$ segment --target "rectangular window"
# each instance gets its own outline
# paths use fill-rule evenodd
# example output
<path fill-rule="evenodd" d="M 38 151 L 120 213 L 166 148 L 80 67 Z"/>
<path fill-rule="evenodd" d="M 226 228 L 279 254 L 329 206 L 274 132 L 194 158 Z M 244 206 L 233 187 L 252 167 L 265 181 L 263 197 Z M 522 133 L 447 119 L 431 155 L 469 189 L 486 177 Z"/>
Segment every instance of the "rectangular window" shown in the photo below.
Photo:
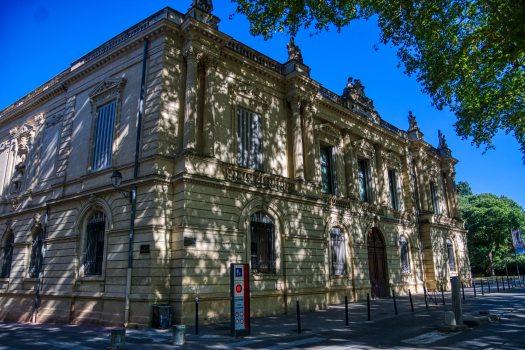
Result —
<path fill-rule="evenodd" d="M 359 192 L 360 190 L 360 200 L 364 202 L 369 202 L 371 198 L 370 199 L 369 176 L 369 160 L 358 160 L 357 165 L 358 163 Z"/>
<path fill-rule="evenodd" d="M 112 150 L 114 127 L 114 119 L 116 102 L 111 103 L 98 108 L 94 139 L 93 150 L 92 171 L 97 171 L 109 167 L 111 158 Z"/>
<path fill-rule="evenodd" d="M 389 189 L 390 193 L 391 208 L 397 210 L 399 210 L 399 201 L 397 183 L 397 172 L 394 170 L 388 170 Z"/>
<path fill-rule="evenodd" d="M 456 271 L 456 269 L 454 257 L 454 251 L 452 243 L 449 241 L 447 241 L 447 248 L 449 267 L 450 271 Z"/>
<path fill-rule="evenodd" d="M 335 168 L 335 152 L 334 147 L 328 147 L 320 146 L 320 162 L 321 166 L 322 188 L 322 193 L 332 194 L 337 195 L 337 186 Z"/>
<path fill-rule="evenodd" d="M 342 230 L 338 227 L 333 227 L 330 232 L 331 241 L 332 263 L 332 274 L 337 275 L 346 274 L 346 260 L 344 238 L 344 234 Z"/>
<path fill-rule="evenodd" d="M 440 215 L 438 199 L 437 194 L 437 184 L 435 183 L 430 183 L 431 195 L 433 210 L 436 215 Z"/>
<path fill-rule="evenodd" d="M 238 166 L 249 168 L 256 170 L 263 171 L 262 160 L 262 120 L 261 115 L 252 112 L 239 107 L 238 110 Z"/>

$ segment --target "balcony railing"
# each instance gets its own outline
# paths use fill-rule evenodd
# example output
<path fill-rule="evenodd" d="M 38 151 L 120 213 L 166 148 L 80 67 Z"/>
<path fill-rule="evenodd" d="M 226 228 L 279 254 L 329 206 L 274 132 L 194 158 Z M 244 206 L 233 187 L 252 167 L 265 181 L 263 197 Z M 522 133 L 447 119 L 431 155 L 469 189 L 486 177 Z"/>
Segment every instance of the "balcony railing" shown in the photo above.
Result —
<path fill-rule="evenodd" d="M 235 40 L 231 40 L 225 47 L 247 58 L 256 62 L 261 65 L 274 71 L 280 74 L 283 74 L 283 65 L 276 61 L 239 42 Z"/>

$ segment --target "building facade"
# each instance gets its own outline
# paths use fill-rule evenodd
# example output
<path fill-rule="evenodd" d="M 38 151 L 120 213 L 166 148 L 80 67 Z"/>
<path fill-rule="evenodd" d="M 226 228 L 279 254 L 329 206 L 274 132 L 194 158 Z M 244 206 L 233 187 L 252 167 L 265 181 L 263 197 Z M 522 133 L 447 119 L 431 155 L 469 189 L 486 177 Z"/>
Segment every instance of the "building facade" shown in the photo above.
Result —
<path fill-rule="evenodd" d="M 341 96 L 328 90 L 310 77 L 310 71 L 293 39 L 288 46 L 289 60 L 284 65 L 254 50 L 218 30 L 219 19 L 212 14 L 211 1 L 195 1 L 186 15 L 167 7 L 75 61 L 66 70 L 0 112 L 0 320 L 151 326 L 152 304 L 170 303 L 175 323 L 194 324 L 195 298 L 199 297 L 201 323 L 211 323 L 229 320 L 229 264 L 241 262 L 251 264 L 251 317 L 295 312 L 296 299 L 305 311 L 323 309 L 335 303 L 366 298 L 367 293 L 377 297 L 446 285 L 450 276 L 457 275 L 468 285 L 471 278 L 464 226 L 460 218 L 454 176 L 456 163 L 441 133 L 438 149 L 427 144 L 411 113 L 407 132 L 383 121 L 360 81 L 350 78 Z M 122 174 L 122 182 L 116 191 L 111 174 Z"/>

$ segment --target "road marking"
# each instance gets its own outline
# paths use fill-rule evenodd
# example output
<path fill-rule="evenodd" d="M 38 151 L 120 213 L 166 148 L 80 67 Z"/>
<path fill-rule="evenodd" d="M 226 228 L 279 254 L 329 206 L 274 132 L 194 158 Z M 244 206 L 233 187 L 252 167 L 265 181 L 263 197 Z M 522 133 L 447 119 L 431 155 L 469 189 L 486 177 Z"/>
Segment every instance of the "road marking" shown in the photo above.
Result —
<path fill-rule="evenodd" d="M 437 331 L 432 331 L 432 332 L 415 337 L 410 339 L 404 340 L 400 342 L 411 344 L 429 344 L 452 336 L 460 333 L 461 332 L 455 333 L 444 333 Z"/>
<path fill-rule="evenodd" d="M 340 350 L 343 348 L 345 348 L 363 345 L 366 344 L 362 342 L 350 341 L 352 342 L 340 343 L 329 346 L 320 348 L 315 348 L 315 350 Z"/>
<path fill-rule="evenodd" d="M 297 346 L 306 344 L 319 342 L 324 340 L 327 338 L 323 338 L 315 337 L 313 338 L 309 338 L 286 343 L 272 346 L 266 348 L 264 349 L 271 350 L 279 350 L 291 348 Z"/>

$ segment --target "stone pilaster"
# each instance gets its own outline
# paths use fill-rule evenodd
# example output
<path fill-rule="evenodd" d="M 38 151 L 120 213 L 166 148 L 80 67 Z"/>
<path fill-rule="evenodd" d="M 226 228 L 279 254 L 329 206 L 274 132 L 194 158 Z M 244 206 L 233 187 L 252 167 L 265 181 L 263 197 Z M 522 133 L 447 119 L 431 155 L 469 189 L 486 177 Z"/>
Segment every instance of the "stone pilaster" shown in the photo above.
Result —
<path fill-rule="evenodd" d="M 346 183 L 347 193 L 347 198 L 358 199 L 358 191 L 356 179 L 357 175 L 356 169 L 354 165 L 355 161 L 355 155 L 353 151 L 350 136 L 351 133 L 349 129 L 343 129 L 342 131 L 344 152 L 345 170 Z"/>
<path fill-rule="evenodd" d="M 197 93 L 198 71 L 198 62 L 201 54 L 195 51 L 192 47 L 188 47 L 183 54 L 187 62 L 186 80 L 185 101 L 184 127 L 183 130 L 183 151 L 197 151 L 197 127 L 196 123 L 197 119 Z"/>
<path fill-rule="evenodd" d="M 450 213 L 452 217 L 460 219 L 461 217 L 459 208 L 456 188 L 455 177 L 455 173 L 452 169 L 445 172 L 446 176 L 447 187 L 449 203 Z"/>
<path fill-rule="evenodd" d="M 415 167 L 416 176 L 417 184 L 417 188 L 419 197 L 420 211 L 425 212 L 429 212 L 427 189 L 426 190 L 425 178 L 426 166 L 424 167 L 425 159 L 423 159 L 422 155 L 414 152 L 414 158 L 416 166 Z"/>
<path fill-rule="evenodd" d="M 305 108 L 304 115 L 303 134 L 304 138 L 305 154 L 305 171 L 306 179 L 310 181 L 315 181 L 315 172 L 316 152 L 314 136 L 313 120 L 314 108 L 315 108 L 312 102 L 308 102 Z"/>
<path fill-rule="evenodd" d="M 377 167 L 376 167 L 378 178 L 378 197 L 380 205 L 388 207 L 388 198 L 386 194 L 387 193 L 386 189 L 388 188 L 387 182 L 388 180 L 385 176 L 385 167 L 383 159 L 383 153 L 380 144 L 374 144 L 376 160 Z"/>
<path fill-rule="evenodd" d="M 215 152 L 215 140 L 214 136 L 215 132 L 215 79 L 218 62 L 218 58 L 207 55 L 202 62 L 205 68 L 206 75 L 205 76 L 205 84 L 206 88 L 205 95 L 205 107 L 203 123 L 203 154 L 205 155 L 214 156 Z"/>
<path fill-rule="evenodd" d="M 292 112 L 293 141 L 294 176 L 295 179 L 304 179 L 304 160 L 302 130 L 300 110 L 301 108 L 301 98 L 296 94 L 290 94 L 287 99 L 291 106 Z"/>

